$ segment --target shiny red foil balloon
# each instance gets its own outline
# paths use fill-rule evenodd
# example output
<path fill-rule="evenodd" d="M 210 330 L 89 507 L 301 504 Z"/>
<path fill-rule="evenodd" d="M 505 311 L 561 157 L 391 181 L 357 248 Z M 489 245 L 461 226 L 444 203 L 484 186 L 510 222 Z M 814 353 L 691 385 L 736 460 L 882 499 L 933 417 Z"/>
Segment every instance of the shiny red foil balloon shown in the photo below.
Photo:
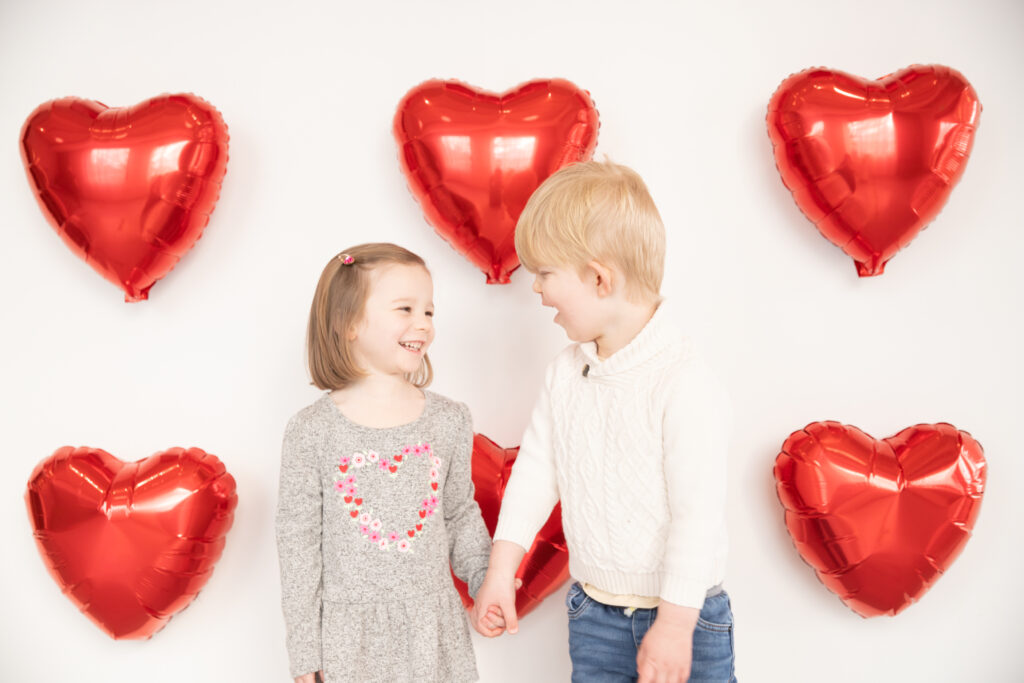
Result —
<path fill-rule="evenodd" d="M 101 629 L 115 639 L 147 639 L 160 630 L 174 614 L 187 607 L 210 577 L 221 554 L 237 502 L 234 480 L 217 458 L 197 448 L 173 448 L 134 463 L 124 463 L 101 449 L 63 447 L 37 465 L 27 485 L 26 503 L 37 546 L 50 573 L 70 600 Z"/>
<path fill-rule="evenodd" d="M 124 290 L 126 302 L 145 300 L 152 285 L 167 274 L 200 237 L 217 200 L 227 163 L 228 133 L 221 115 L 210 104 L 191 94 L 157 96 L 129 108 L 109 108 L 99 102 L 70 97 L 41 104 L 26 121 L 21 133 L 21 153 L 30 181 L 45 215 L 68 246 L 104 277 Z"/>
<path fill-rule="evenodd" d="M 918 425 L 907 428 L 892 437 L 876 440 L 854 427 L 830 421 L 813 423 L 789 436 L 776 460 L 774 471 L 778 495 L 785 509 L 785 523 L 801 557 L 814 568 L 822 583 L 860 616 L 895 615 L 921 597 L 957 557 L 966 544 L 978 516 L 986 478 L 986 465 L 981 445 L 968 434 L 948 424 Z"/>
<path fill-rule="evenodd" d="M 587 92 L 562 79 L 530 81 L 500 95 L 481 91 L 457 81 L 430 80 L 408 91 L 397 108 L 393 129 L 400 151 L 400 163 L 411 190 L 434 229 L 487 276 L 487 283 L 506 283 L 519 264 L 514 247 L 514 230 L 519 216 L 531 194 L 548 176 L 567 164 L 590 159 L 596 145 L 599 125 L 597 112 Z"/>
<path fill-rule="evenodd" d="M 822 234 L 855 260 L 859 276 L 881 275 L 887 262 L 937 216 L 964 171 L 982 109 L 973 88 L 960 73 L 943 65 L 913 66 L 874 81 L 827 69 L 808 69 L 787 78 L 773 95 L 768 108 L 767 123 L 778 170 L 800 209 L 818 228 Z"/>
<path fill-rule="evenodd" d="M 522 582 L 521 588 L 517 591 L 516 610 L 520 618 L 534 609 L 540 602 L 568 579 L 568 553 L 561 523 L 560 503 L 554 509 L 521 562 L 516 575 Z M 483 435 L 475 434 L 472 457 L 472 477 L 475 488 L 475 495 L 489 533 L 493 536 L 496 527 L 504 491 L 519 448 L 502 448 Z M 455 584 L 466 607 L 472 606 L 473 602 L 469 596 L 466 584 L 453 576 Z"/>

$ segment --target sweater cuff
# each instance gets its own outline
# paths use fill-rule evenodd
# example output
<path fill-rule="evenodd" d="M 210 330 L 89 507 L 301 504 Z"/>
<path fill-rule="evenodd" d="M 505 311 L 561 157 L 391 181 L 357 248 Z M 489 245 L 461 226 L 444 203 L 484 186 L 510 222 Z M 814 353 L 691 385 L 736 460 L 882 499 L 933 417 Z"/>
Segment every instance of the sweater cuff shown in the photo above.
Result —
<path fill-rule="evenodd" d="M 694 608 L 698 610 L 702 609 L 708 591 L 710 587 L 706 582 L 684 577 L 666 574 L 662 576 L 661 584 L 660 597 L 664 600 L 681 606 Z"/>
<path fill-rule="evenodd" d="M 540 529 L 534 529 L 531 524 L 509 518 L 509 516 L 501 516 L 496 527 L 493 539 L 495 541 L 502 540 L 514 543 L 522 547 L 527 553 L 533 544 L 537 533 Z"/>
<path fill-rule="evenodd" d="M 486 576 L 486 565 L 483 569 L 471 575 L 467 584 L 467 590 L 471 598 L 475 600 L 478 592 Z"/>
<path fill-rule="evenodd" d="M 292 659 L 290 663 L 290 672 L 293 679 L 303 675 L 316 672 L 322 670 L 322 664 L 320 660 L 315 657 L 310 657 L 299 659 Z"/>

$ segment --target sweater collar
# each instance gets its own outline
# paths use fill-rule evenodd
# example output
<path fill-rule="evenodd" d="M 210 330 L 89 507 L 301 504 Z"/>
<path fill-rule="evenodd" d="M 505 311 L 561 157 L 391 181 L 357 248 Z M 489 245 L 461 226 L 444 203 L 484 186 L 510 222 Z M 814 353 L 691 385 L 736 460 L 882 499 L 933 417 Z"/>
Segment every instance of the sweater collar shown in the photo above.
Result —
<path fill-rule="evenodd" d="M 607 358 L 602 360 L 597 356 L 597 347 L 594 341 L 580 343 L 578 347 L 584 358 L 583 362 L 589 366 L 586 376 L 591 377 L 616 374 L 636 367 L 658 354 L 670 345 L 679 343 L 682 339 L 682 335 L 673 318 L 668 302 L 663 299 L 650 319 L 635 337 L 625 346 Z"/>

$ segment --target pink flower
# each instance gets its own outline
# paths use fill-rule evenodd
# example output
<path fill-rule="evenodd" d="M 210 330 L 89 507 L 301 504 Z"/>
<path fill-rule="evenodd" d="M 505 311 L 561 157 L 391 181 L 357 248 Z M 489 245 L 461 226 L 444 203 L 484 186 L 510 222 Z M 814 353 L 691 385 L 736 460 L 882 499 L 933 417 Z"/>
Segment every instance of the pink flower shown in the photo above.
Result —
<path fill-rule="evenodd" d="M 354 474 L 350 474 L 343 480 L 347 484 L 354 485 L 355 481 L 355 476 Z"/>
<path fill-rule="evenodd" d="M 432 456 L 431 461 L 434 467 L 440 467 L 441 465 L 441 459 L 435 456 Z"/>
<path fill-rule="evenodd" d="M 399 540 L 399 536 L 398 536 L 397 532 L 393 531 L 388 534 L 387 538 L 389 541 L 396 542 Z"/>
<path fill-rule="evenodd" d="M 434 513 L 434 508 L 431 508 L 426 511 L 426 515 L 428 516 L 432 516 Z"/>
<path fill-rule="evenodd" d="M 438 472 L 435 468 L 430 471 L 430 475 L 431 479 L 436 481 L 438 478 Z"/>
<path fill-rule="evenodd" d="M 408 540 L 404 539 L 398 541 L 397 546 L 398 550 L 404 552 L 408 551 L 410 548 L 410 544 Z"/>
<path fill-rule="evenodd" d="M 405 446 L 402 450 L 403 455 L 409 455 L 412 450 L 409 446 Z"/>
<path fill-rule="evenodd" d="M 388 548 L 388 544 L 387 540 L 383 539 L 381 539 L 378 543 L 379 547 L 381 550 L 385 550 Z"/>
<path fill-rule="evenodd" d="M 343 465 L 348 465 L 350 462 L 350 458 L 347 456 L 342 456 L 340 459 L 340 464 Z"/>
<path fill-rule="evenodd" d="M 356 487 L 352 485 L 351 485 L 346 488 L 345 489 L 345 493 L 349 495 L 355 495 L 356 491 Z"/>
<path fill-rule="evenodd" d="M 376 531 L 378 531 L 381 529 L 382 525 L 381 521 L 378 518 L 377 520 L 373 520 L 370 525 L 370 528 Z"/>
<path fill-rule="evenodd" d="M 430 504 L 429 499 L 424 499 L 421 504 L 421 507 L 425 510 L 429 509 L 430 508 Z"/>
<path fill-rule="evenodd" d="M 372 542 L 376 543 L 381 540 L 380 534 L 376 531 L 372 531 L 369 535 L 369 540 Z"/>
<path fill-rule="evenodd" d="M 352 465 L 358 468 L 361 467 L 365 464 L 365 457 L 360 453 L 356 453 L 352 458 Z"/>
<path fill-rule="evenodd" d="M 334 484 L 334 490 L 340 492 L 344 491 L 344 483 L 341 481 L 335 481 Z"/>
<path fill-rule="evenodd" d="M 367 455 L 367 460 L 372 463 L 377 462 L 379 457 L 378 453 L 374 451 L 369 451 Z"/>
<path fill-rule="evenodd" d="M 431 448 L 429 444 L 424 443 L 423 445 L 423 449 L 428 452 L 431 451 Z"/>
<path fill-rule="evenodd" d="M 421 446 L 417 444 L 414 448 L 414 452 L 417 454 L 422 454 L 420 453 L 424 452 Z"/>
<path fill-rule="evenodd" d="M 438 499 L 435 495 L 431 495 L 428 500 L 431 507 L 436 507 L 438 503 Z"/>
<path fill-rule="evenodd" d="M 367 535 L 369 533 L 369 529 L 367 526 L 363 525 L 361 526 L 360 527 L 360 531 L 363 535 Z"/>
<path fill-rule="evenodd" d="M 359 518 L 359 522 L 364 525 L 369 526 L 372 520 L 368 513 L 363 513 Z"/>
<path fill-rule="evenodd" d="M 388 469 L 388 463 L 385 461 L 381 461 L 379 464 L 379 469 L 382 471 L 387 471 Z"/>

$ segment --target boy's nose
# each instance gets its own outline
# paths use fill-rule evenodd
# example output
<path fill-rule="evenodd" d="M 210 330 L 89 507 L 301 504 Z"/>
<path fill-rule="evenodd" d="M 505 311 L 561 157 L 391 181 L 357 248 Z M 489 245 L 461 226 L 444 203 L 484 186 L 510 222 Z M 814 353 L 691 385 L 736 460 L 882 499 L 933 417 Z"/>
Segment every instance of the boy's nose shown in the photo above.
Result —
<path fill-rule="evenodd" d="M 532 289 L 536 294 L 542 294 L 542 290 L 540 285 L 539 276 L 537 276 L 534 280 L 532 285 Z"/>

